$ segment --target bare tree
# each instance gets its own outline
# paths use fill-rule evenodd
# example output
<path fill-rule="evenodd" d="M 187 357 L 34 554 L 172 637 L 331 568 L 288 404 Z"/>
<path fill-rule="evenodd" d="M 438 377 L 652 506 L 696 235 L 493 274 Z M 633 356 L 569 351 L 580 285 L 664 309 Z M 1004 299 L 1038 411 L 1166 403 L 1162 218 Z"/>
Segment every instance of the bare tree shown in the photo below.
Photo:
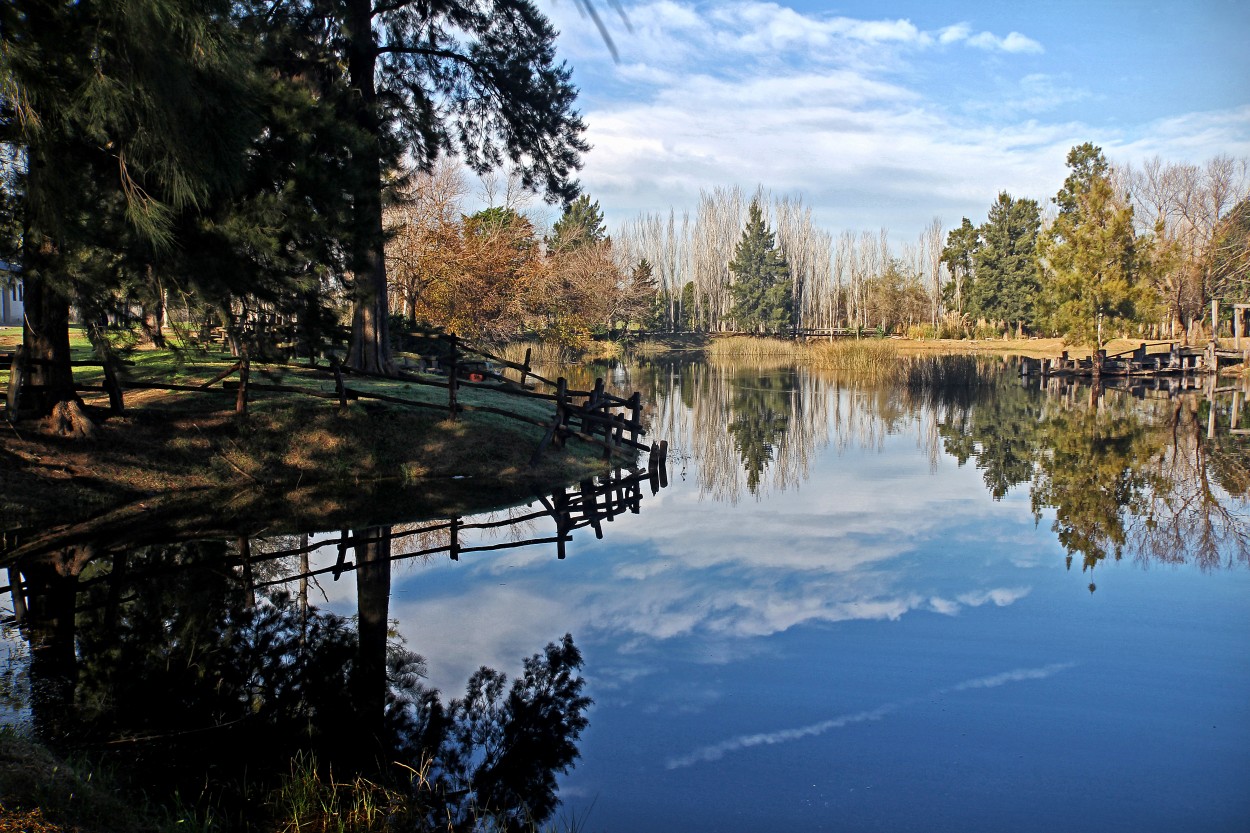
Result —
<path fill-rule="evenodd" d="M 942 313 L 941 305 L 943 276 L 945 268 L 941 258 L 944 245 L 944 229 L 941 219 L 936 216 L 923 229 L 920 236 L 920 245 L 924 258 L 924 274 L 927 279 L 927 290 L 930 296 L 931 306 L 931 324 L 936 328 Z"/>

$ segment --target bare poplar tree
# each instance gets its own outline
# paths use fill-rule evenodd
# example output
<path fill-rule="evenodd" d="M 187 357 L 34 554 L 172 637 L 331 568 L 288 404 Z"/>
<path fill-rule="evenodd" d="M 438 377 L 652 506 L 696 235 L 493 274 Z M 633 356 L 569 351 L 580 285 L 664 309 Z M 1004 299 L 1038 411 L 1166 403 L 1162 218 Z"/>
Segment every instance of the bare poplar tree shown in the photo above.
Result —
<path fill-rule="evenodd" d="M 941 259 L 944 243 L 944 229 L 941 219 L 935 215 L 923 230 L 920 237 L 920 245 L 924 255 L 925 267 L 924 275 L 927 279 L 927 290 L 930 296 L 931 306 L 931 324 L 936 328 L 941 317 L 942 281 L 945 267 Z"/>

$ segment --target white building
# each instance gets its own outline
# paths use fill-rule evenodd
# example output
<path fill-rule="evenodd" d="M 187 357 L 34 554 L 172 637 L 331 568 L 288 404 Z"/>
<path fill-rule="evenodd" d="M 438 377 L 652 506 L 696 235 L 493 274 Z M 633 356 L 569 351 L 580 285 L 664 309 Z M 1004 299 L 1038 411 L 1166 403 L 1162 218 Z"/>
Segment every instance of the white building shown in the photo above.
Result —
<path fill-rule="evenodd" d="M 22 326 L 24 314 L 24 298 L 23 285 L 20 277 L 21 269 L 19 265 L 0 260 L 0 326 Z"/>

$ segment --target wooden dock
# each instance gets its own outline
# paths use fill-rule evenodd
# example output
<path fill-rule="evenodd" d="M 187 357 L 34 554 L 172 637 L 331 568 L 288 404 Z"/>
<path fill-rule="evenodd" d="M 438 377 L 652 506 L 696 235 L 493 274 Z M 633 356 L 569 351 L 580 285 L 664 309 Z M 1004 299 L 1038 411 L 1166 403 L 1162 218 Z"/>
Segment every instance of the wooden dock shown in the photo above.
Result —
<path fill-rule="evenodd" d="M 1071 358 L 1066 350 L 1059 358 L 1036 359 L 1024 357 L 1021 361 L 1020 371 L 1022 376 L 1093 377 L 1160 377 L 1217 373 L 1221 366 L 1240 364 L 1250 365 L 1250 345 L 1240 345 L 1235 349 L 1230 349 L 1213 340 L 1203 347 L 1185 346 L 1173 341 L 1151 343 L 1143 342 L 1136 348 L 1113 354 L 1100 350 L 1084 358 Z"/>

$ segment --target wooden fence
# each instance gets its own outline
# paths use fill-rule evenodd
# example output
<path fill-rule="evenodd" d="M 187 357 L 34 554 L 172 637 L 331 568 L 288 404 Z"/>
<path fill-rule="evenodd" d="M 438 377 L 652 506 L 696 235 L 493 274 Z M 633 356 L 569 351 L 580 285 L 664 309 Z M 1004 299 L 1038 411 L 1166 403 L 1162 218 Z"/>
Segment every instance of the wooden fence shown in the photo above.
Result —
<path fill-rule="evenodd" d="M 528 348 L 523 363 L 512 362 L 451 335 L 429 332 L 405 334 L 434 340 L 445 346 L 429 363 L 437 377 L 400 370 L 389 376 L 351 369 L 332 357 L 329 369 L 300 365 L 303 374 L 334 381 L 334 392 L 292 384 L 276 384 L 252 381 L 252 365 L 263 366 L 269 364 L 253 361 L 245 344 L 236 362 L 201 385 L 123 380 L 122 362 L 111 356 L 102 360 L 74 361 L 73 366 L 92 366 L 104 368 L 104 385 L 76 385 L 78 391 L 106 391 L 114 414 L 125 412 L 124 389 L 149 389 L 207 393 L 219 382 L 224 390 L 235 392 L 235 413 L 246 414 L 252 392 L 290 393 L 332 400 L 344 408 L 350 400 L 373 400 L 407 407 L 445 410 L 452 421 L 465 412 L 488 413 L 531 424 L 545 431 L 530 460 L 535 463 L 550 445 L 561 446 L 571 437 L 603 447 L 604 458 L 632 451 L 658 452 L 660 446 L 644 444 L 641 396 L 637 391 L 624 399 L 606 391 L 603 379 L 597 379 L 592 391 L 570 389 L 563 377 L 553 381 L 533 372 Z M 494 391 L 518 399 L 551 401 L 554 410 L 550 418 L 539 419 L 505 408 L 460 402 L 459 391 L 474 388 Z M 447 391 L 446 406 L 348 386 L 345 379 L 355 376 L 442 388 Z M 0 358 L 0 369 L 11 369 L 7 404 L 10 420 L 20 413 L 25 396 L 38 388 L 28 381 L 28 367 L 41 360 L 31 360 L 20 346 L 15 353 Z M 493 366 L 519 371 L 520 382 L 504 378 Z M 544 385 L 550 393 L 533 389 Z"/>

